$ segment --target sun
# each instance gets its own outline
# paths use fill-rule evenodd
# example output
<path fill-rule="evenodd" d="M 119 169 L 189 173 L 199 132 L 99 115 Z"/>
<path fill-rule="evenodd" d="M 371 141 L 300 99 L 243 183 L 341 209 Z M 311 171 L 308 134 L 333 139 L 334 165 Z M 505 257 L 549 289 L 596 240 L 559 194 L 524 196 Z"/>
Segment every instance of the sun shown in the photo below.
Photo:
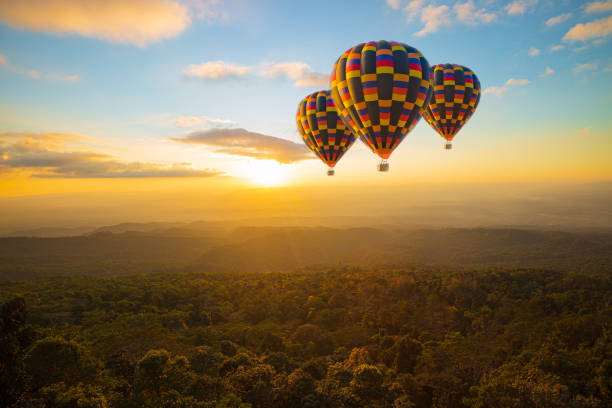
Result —
<path fill-rule="evenodd" d="M 284 166 L 273 160 L 258 160 L 254 159 L 249 161 L 245 169 L 248 177 L 253 183 L 264 186 L 278 186 L 284 184 L 286 180 L 286 170 Z"/>

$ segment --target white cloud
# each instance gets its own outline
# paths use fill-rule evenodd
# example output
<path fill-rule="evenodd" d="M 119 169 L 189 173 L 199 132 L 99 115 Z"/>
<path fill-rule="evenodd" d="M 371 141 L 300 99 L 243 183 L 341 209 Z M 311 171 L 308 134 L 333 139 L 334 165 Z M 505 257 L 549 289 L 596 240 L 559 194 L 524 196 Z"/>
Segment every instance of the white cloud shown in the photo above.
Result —
<path fill-rule="evenodd" d="M 400 0 L 386 0 L 387 5 L 392 8 L 392 9 L 397 10 L 400 8 Z"/>
<path fill-rule="evenodd" d="M 586 63 L 577 65 L 571 70 L 576 74 L 586 71 L 593 71 L 598 69 L 598 63 L 596 62 L 589 62 L 591 63 Z"/>
<path fill-rule="evenodd" d="M 565 47 L 564 45 L 558 44 L 559 45 L 555 45 L 551 46 L 551 50 L 554 51 L 558 51 L 564 49 Z"/>
<path fill-rule="evenodd" d="M 484 8 L 476 10 L 474 5 L 473 0 L 469 0 L 464 3 L 456 3 L 453 8 L 457 15 L 457 19 L 462 22 L 471 25 L 476 25 L 480 23 L 489 23 L 493 21 L 497 18 L 496 14 L 492 13 L 488 13 Z"/>
<path fill-rule="evenodd" d="M 553 74 L 554 74 L 555 71 L 552 68 L 548 67 L 547 66 L 544 73 L 539 76 L 543 78 L 544 78 L 549 76 Z"/>
<path fill-rule="evenodd" d="M 612 0 L 608 0 L 604 1 L 599 1 L 593 2 L 586 4 L 585 9 L 585 13 L 588 14 L 603 12 L 612 11 Z"/>
<path fill-rule="evenodd" d="M 422 30 L 414 34 L 419 37 L 427 35 L 427 34 L 437 32 L 439 28 L 446 25 L 450 25 L 450 20 L 449 9 L 447 5 L 442 5 L 437 7 L 430 5 L 421 10 L 421 20 L 425 25 Z"/>
<path fill-rule="evenodd" d="M 504 85 L 505 86 L 497 87 L 493 86 L 489 87 L 484 90 L 483 95 L 491 94 L 501 98 L 511 87 L 519 86 L 523 86 L 530 83 L 530 81 L 526 79 L 509 78 Z"/>
<path fill-rule="evenodd" d="M 407 21 L 410 22 L 414 20 L 421 12 L 424 4 L 424 0 L 411 0 L 406 6 L 404 9 L 405 14 L 406 12 Z"/>
<path fill-rule="evenodd" d="M 163 0 L 31 0 L 27 1 L 0 1 L 0 20 L 13 27 L 34 31 L 59 34 L 73 34 L 100 39 L 112 42 L 130 44 L 142 47 L 161 40 L 174 37 L 183 31 L 190 23 L 190 13 L 187 7 L 175 1 Z"/>
<path fill-rule="evenodd" d="M 528 54 L 531 56 L 536 56 L 540 55 L 540 50 L 538 48 L 534 47 L 530 47 Z"/>
<path fill-rule="evenodd" d="M 569 42 L 586 41 L 595 38 L 605 37 L 612 34 L 612 16 L 600 19 L 584 24 L 581 23 L 577 24 L 568 31 L 563 38 L 563 41 Z"/>
<path fill-rule="evenodd" d="M 190 64 L 183 72 L 184 75 L 191 78 L 220 79 L 231 77 L 241 77 L 247 75 L 253 68 L 246 66 L 242 66 L 229 63 L 222 61 L 212 61 L 199 64 L 200 65 Z"/>
<path fill-rule="evenodd" d="M 530 8 L 534 7 L 538 2 L 538 0 L 516 0 L 505 6 L 506 12 L 510 15 L 523 15 Z"/>
<path fill-rule="evenodd" d="M 179 116 L 171 120 L 177 127 L 209 127 L 213 126 L 218 127 L 232 126 L 237 125 L 235 121 L 225 119 L 204 117 L 184 116 Z"/>
<path fill-rule="evenodd" d="M 550 27 L 560 24 L 568 20 L 573 15 L 570 13 L 566 13 L 555 17 L 553 17 L 547 20 L 545 24 Z"/>
<path fill-rule="evenodd" d="M 300 87 L 325 87 L 329 86 L 329 74 L 317 73 L 307 64 L 300 62 L 283 62 L 270 65 L 261 72 L 261 76 L 271 78 L 283 77 L 295 82 L 293 86 Z"/>
<path fill-rule="evenodd" d="M 531 82 L 527 79 L 519 79 L 511 78 L 506 81 L 505 86 L 521 86 L 529 84 Z"/>

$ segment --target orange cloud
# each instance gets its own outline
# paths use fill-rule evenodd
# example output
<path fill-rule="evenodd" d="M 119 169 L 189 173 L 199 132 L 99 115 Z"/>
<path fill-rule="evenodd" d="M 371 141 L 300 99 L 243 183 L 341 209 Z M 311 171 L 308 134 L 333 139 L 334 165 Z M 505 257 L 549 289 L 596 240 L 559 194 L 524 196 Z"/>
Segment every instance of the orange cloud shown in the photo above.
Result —
<path fill-rule="evenodd" d="M 23 29 L 41 32 L 61 34 L 74 34 L 101 39 L 113 42 L 142 46 L 179 35 L 190 23 L 190 16 L 188 8 L 174 1 L 161 0 L 30 0 L 26 1 L 0 1 L 0 20 L 13 27 Z"/>
<path fill-rule="evenodd" d="M 312 68 L 307 64 L 300 62 L 284 62 L 274 64 L 266 68 L 261 74 L 262 76 L 270 78 L 284 77 L 290 80 L 294 81 L 294 86 L 299 87 L 329 87 L 330 76 L 327 74 L 314 72 Z"/>
<path fill-rule="evenodd" d="M 581 23 L 577 24 L 568 31 L 563 38 L 563 41 L 569 42 L 586 41 L 595 38 L 607 37 L 612 34 L 612 16 L 583 24 Z"/>
<path fill-rule="evenodd" d="M 207 130 L 192 132 L 181 138 L 172 138 L 177 142 L 207 146 L 214 148 L 215 152 L 219 153 L 263 159 L 267 159 L 274 160 L 280 163 L 290 163 L 315 158 L 303 144 L 284 139 L 248 131 L 244 129 L 238 128 L 229 129 L 225 128 L 214 128 Z"/>
<path fill-rule="evenodd" d="M 191 168 L 189 163 L 174 163 L 169 165 L 163 164 L 140 162 L 123 162 L 110 155 L 92 150 L 74 147 L 70 147 L 75 143 L 90 140 L 87 136 L 57 133 L 2 133 L 0 137 L 0 174 L 19 172 L 28 174 L 32 177 L 43 178 L 139 178 L 162 177 L 208 177 L 218 175 L 222 172 L 207 169 L 201 170 Z"/>

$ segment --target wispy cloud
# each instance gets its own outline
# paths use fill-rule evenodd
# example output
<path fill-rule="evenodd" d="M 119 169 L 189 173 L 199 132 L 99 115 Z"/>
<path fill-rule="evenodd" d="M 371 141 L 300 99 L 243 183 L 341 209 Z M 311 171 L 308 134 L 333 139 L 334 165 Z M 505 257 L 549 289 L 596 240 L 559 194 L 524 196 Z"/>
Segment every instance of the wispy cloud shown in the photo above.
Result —
<path fill-rule="evenodd" d="M 590 14 L 604 12 L 612 11 L 612 0 L 607 0 L 605 1 L 599 1 L 587 3 L 585 6 L 585 10 L 584 10 L 586 14 Z"/>
<path fill-rule="evenodd" d="M 451 21 L 448 6 L 444 5 L 437 6 L 430 5 L 422 9 L 420 18 L 424 25 L 422 29 L 414 34 L 418 37 L 424 36 L 430 33 L 437 32 L 440 27 L 450 25 Z"/>
<path fill-rule="evenodd" d="M 573 15 L 570 13 L 566 13 L 549 19 L 544 23 L 549 27 L 551 27 L 562 23 L 568 20 Z"/>
<path fill-rule="evenodd" d="M 589 63 L 585 63 L 577 65 L 571 70 L 576 74 L 586 71 L 593 71 L 598 69 L 599 64 L 596 62 L 587 62 Z"/>
<path fill-rule="evenodd" d="M 552 68 L 548 67 L 547 66 L 544 73 L 539 76 L 543 78 L 544 78 L 549 76 L 553 74 L 554 74 L 555 71 Z"/>
<path fill-rule="evenodd" d="M 203 62 L 198 65 L 190 65 L 183 71 L 183 75 L 190 78 L 201 78 L 211 80 L 216 80 L 228 78 L 237 78 L 246 76 L 251 74 L 266 78 L 283 78 L 293 81 L 294 86 L 299 87 L 329 87 L 329 74 L 316 72 L 307 64 L 302 62 L 292 62 L 264 63 L 252 66 L 243 66 L 221 61 Z"/>
<path fill-rule="evenodd" d="M 498 97 L 502 97 L 511 87 L 522 86 L 529 84 L 531 82 L 527 79 L 511 78 L 506 81 L 506 82 L 503 86 L 497 87 L 494 86 L 486 88 L 483 93 L 483 95 L 489 94 L 494 95 Z"/>
<path fill-rule="evenodd" d="M 587 126 L 587 127 L 580 129 L 577 130 L 577 133 L 581 135 L 585 135 L 591 132 L 592 126 Z"/>
<path fill-rule="evenodd" d="M 408 22 L 410 22 L 414 20 L 420 14 L 424 4 L 424 0 L 412 0 L 407 3 L 407 4 L 404 9 L 404 11 L 406 14 L 406 18 Z"/>
<path fill-rule="evenodd" d="M 454 4 L 451 9 L 448 5 L 440 4 L 442 5 L 427 4 L 426 0 L 411 0 L 403 8 L 407 21 L 411 22 L 418 18 L 423 24 L 423 28 L 415 33 L 418 38 L 436 32 L 442 27 L 452 25 L 453 21 L 472 26 L 490 23 L 497 19 L 497 13 L 488 11 L 484 8 L 477 8 L 473 0 L 468 0 L 463 2 L 459 1 Z M 386 3 L 395 10 L 401 9 L 401 4 L 399 2 L 392 4 Z"/>
<path fill-rule="evenodd" d="M 152 43 L 178 35 L 190 24 L 191 18 L 188 7 L 176 1 L 164 0 L 31 0 L 27 1 L 0 1 L 0 20 L 13 27 L 34 31 L 64 35 L 73 34 L 100 39 L 112 42 L 130 44 L 142 47 Z"/>
<path fill-rule="evenodd" d="M 248 131 L 241 128 L 226 129 L 216 128 L 206 130 L 193 132 L 189 133 L 183 137 L 171 139 L 181 143 L 211 147 L 215 152 L 225 154 L 249 157 L 260 159 L 270 159 L 282 163 L 290 163 L 313 158 L 314 157 L 302 143 L 297 143 L 284 139 Z"/>
<path fill-rule="evenodd" d="M 557 51 L 561 50 L 565 48 L 565 46 L 560 44 L 555 45 L 551 46 L 551 50 L 553 51 Z"/>
<path fill-rule="evenodd" d="M 8 62 L 8 61 L 4 56 L 0 55 L 0 68 L 4 68 L 25 76 L 27 76 L 35 80 L 44 79 L 67 82 L 76 82 L 80 80 L 80 76 L 76 74 L 67 75 L 54 73 L 46 73 L 41 74 L 38 70 L 23 68 Z"/>
<path fill-rule="evenodd" d="M 242 66 L 222 61 L 211 61 L 209 62 L 205 62 L 197 65 L 193 64 L 189 65 L 183 72 L 186 77 L 193 78 L 216 79 L 243 77 L 252 71 L 252 67 L 246 66 Z"/>
<path fill-rule="evenodd" d="M 506 12 L 510 15 L 522 15 L 530 9 L 537 5 L 538 0 L 515 0 L 505 6 Z"/>
<path fill-rule="evenodd" d="M 531 46 L 528 52 L 528 54 L 531 56 L 536 56 L 540 55 L 540 50 L 538 48 Z"/>
<path fill-rule="evenodd" d="M 397 10 L 400 8 L 400 0 L 386 0 L 387 5 L 392 8 L 392 9 Z"/>
<path fill-rule="evenodd" d="M 464 3 L 459 2 L 455 4 L 453 8 L 456 14 L 459 21 L 469 25 L 475 25 L 483 23 L 485 24 L 494 21 L 497 17 L 496 13 L 487 12 L 485 8 L 480 9 L 476 9 L 473 0 L 469 0 Z"/>
<path fill-rule="evenodd" d="M 206 177 L 218 175 L 222 173 L 212 170 L 200 170 L 191 168 L 189 163 L 174 163 L 169 165 L 143 162 L 123 162 L 108 154 L 79 146 L 74 144 L 89 140 L 88 136 L 58 133 L 2 133 L 0 137 L 0 173 L 9 173 L 18 172 L 27 174 L 32 177 L 53 178 L 132 178 L 155 177 Z"/>
<path fill-rule="evenodd" d="M 216 118 L 203 117 L 185 116 L 179 116 L 172 119 L 172 123 L 179 127 L 209 127 L 213 126 L 218 127 L 231 126 L 235 126 L 236 122 L 231 120 Z"/>
<path fill-rule="evenodd" d="M 581 23 L 577 24 L 568 31 L 563 38 L 563 41 L 569 42 L 586 41 L 590 40 L 590 39 L 606 37 L 612 34 L 612 16 L 583 24 Z"/>
<path fill-rule="evenodd" d="M 307 64 L 300 62 L 284 62 L 273 64 L 265 69 L 261 72 L 261 76 L 271 78 L 284 77 L 294 82 L 294 86 L 299 87 L 328 87 L 330 78 L 329 74 L 317 73 Z"/>

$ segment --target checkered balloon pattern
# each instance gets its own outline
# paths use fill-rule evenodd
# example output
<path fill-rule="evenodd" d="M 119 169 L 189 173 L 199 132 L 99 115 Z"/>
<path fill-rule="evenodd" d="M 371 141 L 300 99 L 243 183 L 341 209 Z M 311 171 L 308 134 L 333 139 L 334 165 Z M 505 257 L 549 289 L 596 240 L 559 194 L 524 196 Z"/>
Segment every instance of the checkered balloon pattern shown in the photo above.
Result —
<path fill-rule="evenodd" d="M 343 53 L 335 63 L 331 79 L 331 89 L 332 97 L 341 115 L 346 118 L 347 125 L 374 153 L 387 160 L 393 151 L 420 119 L 423 108 L 427 106 L 432 94 L 430 65 L 419 51 L 407 45 L 396 42 L 379 41 L 359 44 Z"/>
<path fill-rule="evenodd" d="M 319 91 L 306 96 L 300 103 L 298 107 L 296 120 L 298 129 L 305 143 L 324 163 L 333 168 L 346 151 L 354 144 L 355 137 L 347 127 L 339 115 L 336 107 L 331 97 L 330 91 Z"/>
<path fill-rule="evenodd" d="M 466 67 L 454 64 L 440 64 L 433 67 L 433 91 L 434 95 L 431 99 L 428 106 L 423 111 L 423 117 L 443 138 L 450 142 L 457 133 L 473 114 L 479 103 L 481 92 L 480 82 L 472 70 Z"/>

